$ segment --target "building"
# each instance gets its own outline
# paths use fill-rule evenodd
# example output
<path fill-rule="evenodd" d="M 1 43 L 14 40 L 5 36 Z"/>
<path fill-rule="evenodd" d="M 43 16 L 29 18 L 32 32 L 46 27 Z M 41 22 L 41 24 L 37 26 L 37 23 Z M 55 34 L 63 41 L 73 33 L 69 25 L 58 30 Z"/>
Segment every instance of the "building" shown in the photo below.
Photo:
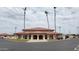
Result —
<path fill-rule="evenodd" d="M 25 39 L 36 40 L 50 40 L 48 39 L 52 40 L 57 38 L 57 37 L 61 34 L 56 32 L 56 34 L 53 29 L 50 29 L 38 27 L 36 28 L 24 29 L 23 28 L 22 32 L 19 32 L 15 33 L 17 37 L 17 38 L 21 39 Z"/>
<path fill-rule="evenodd" d="M 68 37 L 70 39 L 75 38 L 79 38 L 79 34 L 67 34 L 65 35 L 67 40 Z"/>
<path fill-rule="evenodd" d="M 15 35 L 12 34 L 4 33 L 0 33 L 0 38 L 3 39 L 9 39 Z"/>

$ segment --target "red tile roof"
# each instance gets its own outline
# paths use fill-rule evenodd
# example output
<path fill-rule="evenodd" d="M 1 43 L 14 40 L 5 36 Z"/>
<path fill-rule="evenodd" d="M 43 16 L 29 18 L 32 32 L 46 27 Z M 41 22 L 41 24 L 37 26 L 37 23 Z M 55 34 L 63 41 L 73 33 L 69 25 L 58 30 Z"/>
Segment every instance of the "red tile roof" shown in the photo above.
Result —
<path fill-rule="evenodd" d="M 23 32 L 18 32 L 16 33 L 17 35 L 24 34 L 61 34 L 56 32 L 57 33 L 55 33 L 53 29 L 50 29 L 38 27 L 36 28 L 24 29 L 23 28 Z"/>
<path fill-rule="evenodd" d="M 27 31 L 25 32 L 18 32 L 15 34 L 19 34 L 17 35 L 22 34 L 61 34 L 59 33 L 51 32 L 47 31 L 41 32 L 43 31 L 30 31 L 32 32 L 28 31 L 30 32 Z"/>
<path fill-rule="evenodd" d="M 36 28 L 24 29 L 22 30 L 25 31 L 29 31 L 27 30 L 31 31 L 29 30 L 36 31 L 41 30 L 39 31 L 43 30 L 41 31 L 54 31 L 54 29 L 50 29 L 46 28 L 36 27 Z"/>

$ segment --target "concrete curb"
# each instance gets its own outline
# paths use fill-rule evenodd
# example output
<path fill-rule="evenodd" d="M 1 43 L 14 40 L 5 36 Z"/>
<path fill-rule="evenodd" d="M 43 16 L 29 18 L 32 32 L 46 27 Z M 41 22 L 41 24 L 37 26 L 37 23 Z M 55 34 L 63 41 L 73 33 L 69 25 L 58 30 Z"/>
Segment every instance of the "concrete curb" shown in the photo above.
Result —
<path fill-rule="evenodd" d="M 48 40 L 28 40 L 30 41 L 26 41 L 29 42 L 48 42 Z"/>

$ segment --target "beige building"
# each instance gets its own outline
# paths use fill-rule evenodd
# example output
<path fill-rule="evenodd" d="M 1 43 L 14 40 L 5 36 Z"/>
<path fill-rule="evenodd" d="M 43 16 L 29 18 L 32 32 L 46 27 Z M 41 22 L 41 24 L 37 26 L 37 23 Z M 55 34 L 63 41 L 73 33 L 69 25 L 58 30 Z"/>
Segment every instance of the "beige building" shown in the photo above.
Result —
<path fill-rule="evenodd" d="M 22 30 L 24 31 L 15 33 L 18 38 L 20 39 L 24 39 L 37 40 L 52 40 L 57 38 L 57 37 L 61 34 L 56 32 L 56 34 L 53 29 L 50 29 L 37 27 L 37 28 L 24 29 Z"/>
<path fill-rule="evenodd" d="M 0 38 L 3 39 L 9 39 L 15 35 L 12 34 L 4 33 L 0 33 Z"/>

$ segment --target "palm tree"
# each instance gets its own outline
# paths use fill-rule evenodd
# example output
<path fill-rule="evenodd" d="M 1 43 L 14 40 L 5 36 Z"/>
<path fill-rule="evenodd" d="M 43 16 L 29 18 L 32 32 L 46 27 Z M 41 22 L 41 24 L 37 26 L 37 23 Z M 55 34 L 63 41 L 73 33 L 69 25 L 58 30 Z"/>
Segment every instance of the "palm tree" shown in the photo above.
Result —
<path fill-rule="evenodd" d="M 45 13 L 47 18 L 48 28 L 49 30 L 49 23 L 48 16 L 48 12 L 46 10 Z"/>

